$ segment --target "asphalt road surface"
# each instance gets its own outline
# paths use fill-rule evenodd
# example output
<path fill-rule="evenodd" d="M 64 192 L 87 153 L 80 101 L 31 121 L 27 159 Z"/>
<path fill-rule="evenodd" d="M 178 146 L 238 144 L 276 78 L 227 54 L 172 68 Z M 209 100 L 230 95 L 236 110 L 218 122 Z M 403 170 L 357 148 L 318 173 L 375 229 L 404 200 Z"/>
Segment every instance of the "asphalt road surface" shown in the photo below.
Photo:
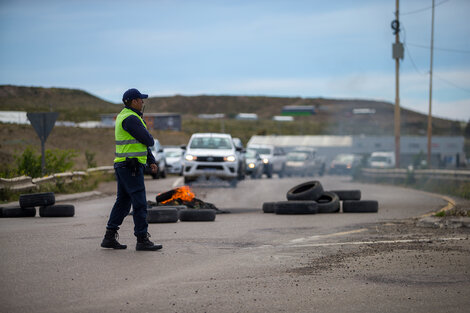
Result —
<path fill-rule="evenodd" d="M 163 250 L 156 252 L 136 252 L 132 217 L 126 218 L 120 230 L 120 242 L 128 245 L 128 250 L 107 250 L 99 246 L 105 231 L 105 225 L 115 198 L 115 182 L 100 185 L 101 195 L 64 202 L 75 205 L 76 213 L 74 218 L 0 218 L 0 312 L 393 312 L 470 312 L 470 245 L 468 228 L 452 229 L 416 228 L 414 218 L 440 209 L 448 204 L 445 197 L 397 187 L 353 183 L 348 177 L 326 176 L 319 179 L 325 190 L 340 189 L 361 189 L 363 199 L 379 200 L 379 213 L 355 214 L 278 215 L 262 213 L 262 202 L 285 200 L 286 191 L 306 178 L 243 180 L 236 189 L 220 183 L 199 183 L 192 186 L 196 197 L 231 213 L 218 214 L 214 222 L 182 222 L 166 224 L 150 224 L 149 231 L 154 241 L 163 244 Z M 154 200 L 157 193 L 182 185 L 182 178 L 173 176 L 162 180 L 146 180 L 148 200 Z"/>

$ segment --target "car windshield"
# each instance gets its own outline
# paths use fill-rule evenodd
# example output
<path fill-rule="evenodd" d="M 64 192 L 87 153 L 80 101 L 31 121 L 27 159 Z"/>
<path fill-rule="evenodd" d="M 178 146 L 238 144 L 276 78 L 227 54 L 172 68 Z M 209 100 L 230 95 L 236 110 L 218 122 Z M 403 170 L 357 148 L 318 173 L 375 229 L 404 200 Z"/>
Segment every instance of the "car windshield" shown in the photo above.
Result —
<path fill-rule="evenodd" d="M 228 138 L 216 137 L 199 137 L 195 138 L 191 141 L 190 148 L 195 149 L 232 149 L 232 146 L 233 147 Z"/>
<path fill-rule="evenodd" d="M 169 151 L 164 151 L 165 155 L 167 158 L 176 157 L 180 157 L 182 156 L 182 152 L 177 150 L 171 150 Z"/>
<path fill-rule="evenodd" d="M 292 161 L 303 161 L 307 159 L 308 155 L 307 153 L 301 152 L 291 152 L 287 154 L 287 160 Z"/>
<path fill-rule="evenodd" d="M 271 149 L 269 148 L 262 147 L 258 148 L 249 148 L 256 151 L 260 154 L 271 154 Z"/>
<path fill-rule="evenodd" d="M 247 150 L 246 153 L 246 158 L 256 158 L 257 151 L 253 150 Z"/>
<path fill-rule="evenodd" d="M 373 156 L 375 157 L 371 157 L 370 161 L 373 162 L 384 162 L 391 163 L 391 161 L 389 157 L 383 156 Z"/>
<path fill-rule="evenodd" d="M 336 157 L 336 161 L 345 163 L 350 162 L 352 162 L 354 160 L 354 156 L 352 155 L 339 155 Z"/>

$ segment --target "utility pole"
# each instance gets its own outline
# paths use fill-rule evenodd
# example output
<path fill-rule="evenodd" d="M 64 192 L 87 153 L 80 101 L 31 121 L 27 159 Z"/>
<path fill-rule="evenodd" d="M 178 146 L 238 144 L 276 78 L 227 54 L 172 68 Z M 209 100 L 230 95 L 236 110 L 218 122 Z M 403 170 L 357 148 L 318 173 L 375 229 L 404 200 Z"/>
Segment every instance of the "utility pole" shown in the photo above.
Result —
<path fill-rule="evenodd" d="M 428 168 L 431 168 L 431 163 L 432 129 L 432 89 L 433 67 L 433 56 L 434 34 L 434 18 L 435 0 L 432 0 L 432 19 L 431 40 L 430 63 L 430 77 L 429 100 L 429 110 L 428 114 L 427 137 L 427 164 Z"/>
<path fill-rule="evenodd" d="M 395 63 L 396 79 L 395 83 L 396 87 L 395 108 L 394 113 L 394 122 L 395 144 L 395 152 L 396 168 L 400 168 L 400 109 L 399 86 L 399 65 L 400 59 L 403 59 L 404 53 L 404 49 L 402 44 L 399 39 L 400 26 L 399 19 L 399 0 L 396 0 L 396 6 L 395 19 L 392 23 L 392 28 L 394 31 L 395 38 L 395 42 L 393 45 L 393 58 L 395 59 Z"/>

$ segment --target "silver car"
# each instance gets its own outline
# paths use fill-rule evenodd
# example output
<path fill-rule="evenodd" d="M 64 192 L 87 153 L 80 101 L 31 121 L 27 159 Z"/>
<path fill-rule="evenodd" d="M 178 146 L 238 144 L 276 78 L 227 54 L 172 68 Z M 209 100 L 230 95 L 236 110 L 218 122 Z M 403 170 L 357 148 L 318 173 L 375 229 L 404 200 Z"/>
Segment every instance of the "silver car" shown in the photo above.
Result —
<path fill-rule="evenodd" d="M 262 174 L 263 174 L 264 164 L 262 159 L 258 152 L 256 150 L 248 149 L 247 149 L 245 154 L 246 158 L 246 164 L 245 169 L 246 175 L 250 175 L 251 179 L 261 178 Z"/>
<path fill-rule="evenodd" d="M 164 151 L 165 156 L 166 160 L 166 167 L 167 173 L 176 174 L 180 175 L 181 177 L 183 174 L 183 160 L 184 150 L 183 150 L 179 147 L 164 147 L 163 151 Z"/>

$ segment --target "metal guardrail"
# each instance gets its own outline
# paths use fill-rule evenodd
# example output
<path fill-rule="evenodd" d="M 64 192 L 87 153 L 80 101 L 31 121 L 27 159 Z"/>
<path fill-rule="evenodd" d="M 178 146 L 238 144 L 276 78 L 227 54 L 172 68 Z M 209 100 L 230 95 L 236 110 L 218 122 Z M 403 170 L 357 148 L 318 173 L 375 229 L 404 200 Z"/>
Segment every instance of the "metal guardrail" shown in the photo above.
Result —
<path fill-rule="evenodd" d="M 363 168 L 361 171 L 361 176 L 367 180 L 378 181 L 390 180 L 393 181 L 404 181 L 411 178 L 417 180 L 436 180 L 447 181 L 470 182 L 470 170 L 451 170 L 429 169 L 420 170 L 406 169 L 381 169 Z"/>
<path fill-rule="evenodd" d="M 28 176 L 24 176 L 8 179 L 4 178 L 0 178 L 0 189 L 6 189 L 14 191 L 21 191 L 34 190 L 38 189 L 41 185 L 50 184 L 55 184 L 59 183 L 66 184 L 76 181 L 78 181 L 89 175 L 98 174 L 107 174 L 114 173 L 114 166 L 102 166 L 95 168 L 91 168 L 86 171 L 79 171 L 60 173 L 38 178 L 32 178 Z"/>

